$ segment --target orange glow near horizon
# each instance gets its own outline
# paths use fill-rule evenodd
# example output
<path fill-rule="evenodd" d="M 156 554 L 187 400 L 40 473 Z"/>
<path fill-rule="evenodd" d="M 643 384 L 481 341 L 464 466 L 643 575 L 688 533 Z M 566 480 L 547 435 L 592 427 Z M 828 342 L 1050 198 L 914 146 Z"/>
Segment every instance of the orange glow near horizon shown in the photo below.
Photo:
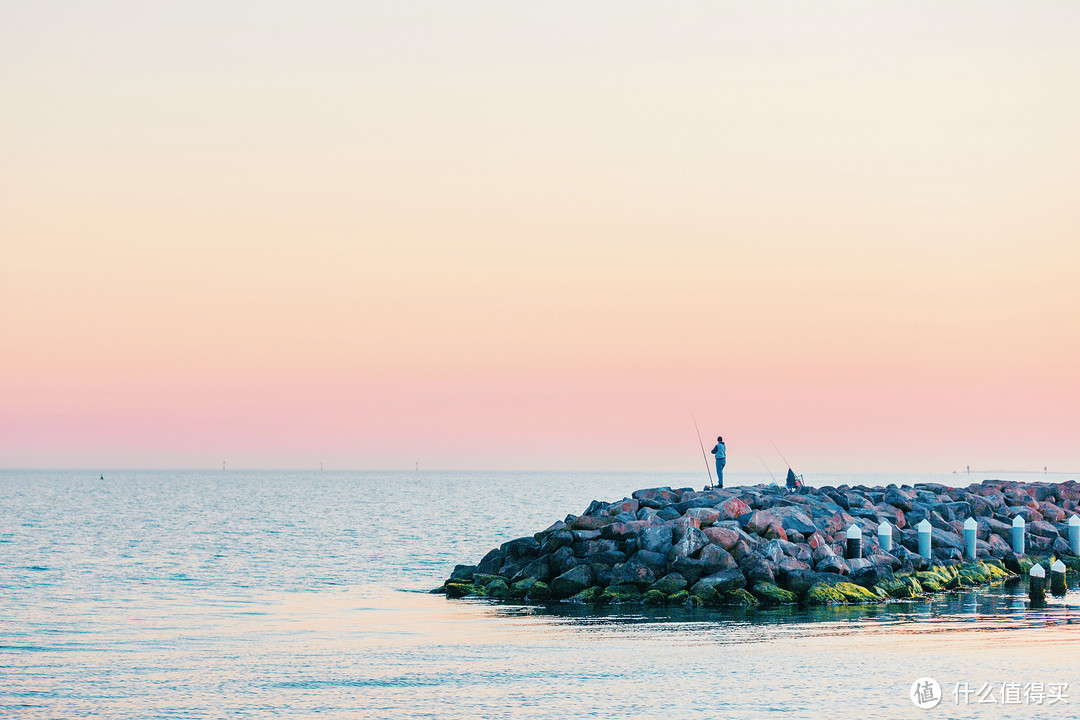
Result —
<path fill-rule="evenodd" d="M 730 437 L 730 472 L 761 469 L 755 457 L 779 442 L 793 462 L 823 470 L 954 470 L 965 466 L 1078 471 L 1080 205 L 1080 9 L 1060 3 L 1027 12 L 996 2 L 933 6 L 747 8 L 734 5 L 658 10 L 631 2 L 616 15 L 571 4 L 527 8 L 317 3 L 299 16 L 287 5 L 74 8 L 46 3 L 0 9 L 0 466 L 291 466 L 475 468 L 697 469 L 701 463 L 686 406 L 693 406 L 705 437 Z"/>

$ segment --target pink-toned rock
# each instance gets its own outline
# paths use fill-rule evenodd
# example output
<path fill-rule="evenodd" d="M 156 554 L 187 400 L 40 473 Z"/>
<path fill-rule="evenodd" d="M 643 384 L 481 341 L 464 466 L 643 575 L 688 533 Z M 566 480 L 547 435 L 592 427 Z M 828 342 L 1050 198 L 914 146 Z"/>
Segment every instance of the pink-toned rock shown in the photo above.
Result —
<path fill-rule="evenodd" d="M 633 499 L 656 501 L 671 504 L 679 501 L 679 495 L 669 488 L 651 488 L 634 491 L 631 495 Z"/>
<path fill-rule="evenodd" d="M 639 509 L 639 503 L 637 499 L 630 499 L 617 503 L 613 504 L 608 507 L 608 514 L 613 517 L 622 513 L 625 512 L 636 514 Z"/>
<path fill-rule="evenodd" d="M 698 521 L 698 528 L 712 525 L 722 519 L 722 514 L 718 510 L 711 508 L 700 507 L 698 508 L 689 508 L 683 517 L 692 518 Z"/>
<path fill-rule="evenodd" d="M 824 521 L 824 525 L 823 529 L 827 535 L 832 536 L 842 531 L 846 531 L 849 526 L 855 523 L 855 519 L 846 513 L 842 512 L 837 512 Z M 818 526 L 822 527 L 820 523 Z"/>
<path fill-rule="evenodd" d="M 874 506 L 875 511 L 884 519 L 889 521 L 895 527 L 901 529 L 906 526 L 906 521 L 904 513 L 897 508 L 885 503 L 880 503 Z"/>
<path fill-rule="evenodd" d="M 600 531 L 603 538 L 618 540 L 625 540 L 631 537 L 634 537 L 641 533 L 649 524 L 644 521 L 634 521 L 630 522 L 616 522 L 602 527 Z"/>
<path fill-rule="evenodd" d="M 1066 521 L 1066 513 L 1059 506 L 1047 501 L 1039 502 L 1039 510 L 1045 520 L 1052 523 L 1061 523 Z"/>
<path fill-rule="evenodd" d="M 782 525 L 780 520 L 775 519 L 759 534 L 763 537 L 768 540 L 776 539 L 787 540 L 787 534 Z"/>
<path fill-rule="evenodd" d="M 1058 530 L 1054 525 L 1042 520 L 1035 520 L 1027 524 L 1027 529 L 1029 533 L 1054 539 L 1060 536 Z"/>
<path fill-rule="evenodd" d="M 740 538 L 740 534 L 728 527 L 706 527 L 703 532 L 711 543 L 715 544 L 726 550 L 731 550 Z"/>
<path fill-rule="evenodd" d="M 992 555 L 999 557 L 1011 551 L 1011 545 L 1004 540 L 1003 538 L 996 534 L 990 534 L 986 542 Z"/>
<path fill-rule="evenodd" d="M 616 522 L 614 518 L 606 516 L 569 516 L 567 523 L 572 530 L 598 530 L 606 526 Z"/>
<path fill-rule="evenodd" d="M 1062 501 L 1072 500 L 1073 501 L 1080 501 L 1080 484 L 1075 481 L 1069 481 L 1055 485 L 1055 494 L 1058 499 Z"/>
<path fill-rule="evenodd" d="M 711 543 L 700 550 L 698 560 L 703 564 L 703 571 L 707 574 L 712 574 L 719 571 L 731 569 L 737 567 L 737 563 L 730 553 L 716 545 Z"/>
<path fill-rule="evenodd" d="M 774 516 L 767 511 L 754 511 L 743 526 L 747 533 L 760 535 L 769 527 L 771 523 L 777 520 Z"/>
<path fill-rule="evenodd" d="M 751 508 L 739 498 L 730 498 L 720 504 L 717 509 L 720 513 L 723 519 L 734 520 L 745 514 L 750 512 Z"/>

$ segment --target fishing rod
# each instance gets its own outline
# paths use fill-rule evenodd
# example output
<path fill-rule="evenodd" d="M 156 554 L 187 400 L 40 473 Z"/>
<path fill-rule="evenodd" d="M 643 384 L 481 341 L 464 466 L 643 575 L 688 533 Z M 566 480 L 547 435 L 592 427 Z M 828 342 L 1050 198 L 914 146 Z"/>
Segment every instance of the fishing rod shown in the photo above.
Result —
<path fill-rule="evenodd" d="M 779 450 L 775 444 L 776 443 L 772 443 L 772 444 L 774 448 L 790 469 L 791 468 L 791 464 L 790 464 Z"/>
<path fill-rule="evenodd" d="M 755 455 L 766 469 L 775 484 L 777 484 L 776 478 L 771 472 L 767 465 L 760 455 Z"/>
<path fill-rule="evenodd" d="M 691 408 L 688 406 L 695 428 L 699 441 L 703 457 L 706 467 L 709 480 L 709 486 L 712 490 L 713 483 L 710 466 L 706 455 L 698 426 Z"/>

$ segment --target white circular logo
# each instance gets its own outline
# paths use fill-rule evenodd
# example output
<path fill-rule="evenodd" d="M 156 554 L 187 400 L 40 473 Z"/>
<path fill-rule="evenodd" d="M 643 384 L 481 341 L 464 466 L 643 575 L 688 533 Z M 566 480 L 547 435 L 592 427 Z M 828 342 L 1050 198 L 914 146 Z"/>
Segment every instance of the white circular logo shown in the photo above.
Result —
<path fill-rule="evenodd" d="M 912 684 L 910 692 L 910 698 L 914 705 L 921 709 L 931 709 L 938 705 L 941 700 L 941 689 L 937 681 L 930 677 L 923 677 L 918 679 Z"/>

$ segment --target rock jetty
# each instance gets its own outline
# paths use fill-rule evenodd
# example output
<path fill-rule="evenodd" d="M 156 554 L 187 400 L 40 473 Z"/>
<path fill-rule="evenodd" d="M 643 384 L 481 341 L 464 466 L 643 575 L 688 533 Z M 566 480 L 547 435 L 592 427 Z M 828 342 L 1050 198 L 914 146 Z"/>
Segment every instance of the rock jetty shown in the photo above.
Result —
<path fill-rule="evenodd" d="M 757 607 L 801 603 L 809 605 L 876 602 L 904 599 L 1018 578 L 1038 558 L 1062 558 L 1075 572 L 1080 566 L 1070 547 L 1068 518 L 1080 510 L 1080 485 L 1075 481 L 1053 484 L 988 480 L 959 489 L 938 484 L 804 488 L 791 492 L 774 484 L 702 490 L 662 487 L 639 490 L 616 502 L 593 501 L 581 515 L 570 515 L 538 533 L 508 541 L 487 553 L 477 565 L 458 565 L 439 591 L 452 598 L 475 596 L 519 602 Z M 977 522 L 976 561 L 964 562 L 964 522 L 971 517 Z M 1024 518 L 1027 556 L 1015 554 L 1010 543 L 1015 517 Z M 919 554 L 919 524 L 926 520 L 931 528 L 931 547 L 927 558 Z M 852 557 L 846 540 L 861 531 L 860 557 Z"/>

